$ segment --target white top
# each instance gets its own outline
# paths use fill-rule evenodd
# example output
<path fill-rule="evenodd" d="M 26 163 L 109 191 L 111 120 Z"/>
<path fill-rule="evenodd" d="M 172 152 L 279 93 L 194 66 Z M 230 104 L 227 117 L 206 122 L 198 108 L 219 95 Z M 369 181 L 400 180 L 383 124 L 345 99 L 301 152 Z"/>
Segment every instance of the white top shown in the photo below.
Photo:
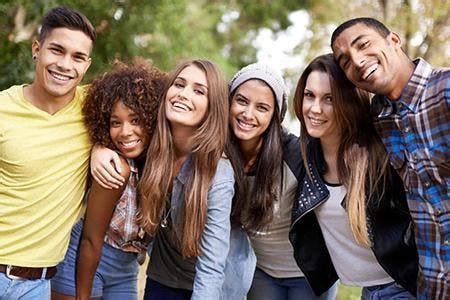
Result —
<path fill-rule="evenodd" d="M 341 204 L 346 194 L 346 190 L 344 186 L 331 186 L 327 184 L 327 187 L 330 192 L 329 199 L 313 211 L 316 215 L 328 250 L 337 273 L 342 283 L 346 285 L 363 287 L 384 284 L 394 281 L 384 270 L 377 261 L 371 249 L 357 244 L 351 230 L 347 213 L 344 209 Z"/>
<path fill-rule="evenodd" d="M 265 229 L 260 231 L 255 235 L 250 236 L 257 259 L 257 267 L 261 269 L 272 277 L 279 278 L 285 278 L 302 277 L 304 276 L 296 263 L 293 252 L 293 248 L 289 240 L 288 236 L 291 223 L 291 214 L 293 202 L 297 188 L 298 183 L 296 177 L 284 162 L 283 173 L 283 185 L 280 199 L 274 203 L 274 215 L 272 221 Z"/>

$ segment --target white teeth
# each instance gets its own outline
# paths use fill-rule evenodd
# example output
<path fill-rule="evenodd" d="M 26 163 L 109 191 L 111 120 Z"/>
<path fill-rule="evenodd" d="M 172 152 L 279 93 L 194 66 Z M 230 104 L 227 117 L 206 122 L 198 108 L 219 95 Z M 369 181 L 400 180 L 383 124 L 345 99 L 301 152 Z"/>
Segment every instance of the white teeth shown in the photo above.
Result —
<path fill-rule="evenodd" d="M 186 105 L 182 103 L 178 102 L 174 102 L 173 104 L 173 108 L 174 107 L 181 109 L 185 111 L 190 111 L 190 108 Z"/>
<path fill-rule="evenodd" d="M 327 121 L 311 118 L 309 118 L 312 125 L 318 126 L 323 124 Z"/>
<path fill-rule="evenodd" d="M 70 80 L 70 77 L 68 76 L 66 76 L 52 72 L 49 73 L 53 76 L 51 77 L 53 77 L 57 79 L 57 80 L 66 81 Z"/>
<path fill-rule="evenodd" d="M 247 128 L 250 129 L 255 127 L 255 125 L 247 123 L 241 120 L 237 120 L 241 127 Z"/>
<path fill-rule="evenodd" d="M 121 142 L 122 145 L 127 148 L 132 147 L 133 147 L 139 143 L 141 141 L 139 140 L 134 140 L 136 141 L 125 142 Z"/>
<path fill-rule="evenodd" d="M 378 64 L 374 64 L 372 65 L 368 68 L 367 68 L 362 77 L 365 80 L 367 80 L 370 76 L 371 75 L 377 70 L 378 66 Z"/>

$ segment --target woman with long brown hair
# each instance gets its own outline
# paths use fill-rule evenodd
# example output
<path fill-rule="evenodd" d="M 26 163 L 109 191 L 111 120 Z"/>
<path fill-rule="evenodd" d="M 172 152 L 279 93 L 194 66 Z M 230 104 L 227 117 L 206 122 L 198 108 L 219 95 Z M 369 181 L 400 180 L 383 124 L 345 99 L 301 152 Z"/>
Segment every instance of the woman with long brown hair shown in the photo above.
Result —
<path fill-rule="evenodd" d="M 228 119 L 227 87 L 226 82 L 217 67 L 211 62 L 204 60 L 191 60 L 181 64 L 170 74 L 158 113 L 157 128 L 148 150 L 146 165 L 140 182 L 139 189 L 142 219 L 142 224 L 148 233 L 155 236 L 151 253 L 151 261 L 147 270 L 146 299 L 218 299 L 221 293 L 230 240 L 230 220 L 231 202 L 234 192 L 234 178 L 231 166 L 227 159 L 223 158 L 223 152 L 227 137 Z"/>
<path fill-rule="evenodd" d="M 348 81 L 331 54 L 316 57 L 305 69 L 298 82 L 294 98 L 295 112 L 301 123 L 301 152 L 304 160 L 303 177 L 294 206 L 293 221 L 290 233 L 296 260 L 315 292 L 319 294 L 326 290 L 339 278 L 343 284 L 363 287 L 362 299 L 385 299 L 395 297 L 412 298 L 416 291 L 417 255 L 409 214 L 401 179 L 389 166 L 386 152 L 371 122 L 369 106 L 369 95 L 357 89 Z"/>

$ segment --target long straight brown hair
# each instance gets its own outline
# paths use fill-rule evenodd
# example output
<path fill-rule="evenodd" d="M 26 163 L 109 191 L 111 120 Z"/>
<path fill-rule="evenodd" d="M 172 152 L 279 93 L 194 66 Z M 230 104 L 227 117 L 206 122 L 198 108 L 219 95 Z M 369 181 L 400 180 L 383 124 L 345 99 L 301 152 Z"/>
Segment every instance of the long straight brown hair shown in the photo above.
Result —
<path fill-rule="evenodd" d="M 307 143 L 313 138 L 308 135 L 302 110 L 305 86 L 309 76 L 314 70 L 328 74 L 330 82 L 334 117 L 341 134 L 340 144 L 338 148 L 337 160 L 338 178 L 347 189 L 346 206 L 352 232 L 357 242 L 367 247 L 371 245 L 368 233 L 366 214 L 367 206 L 366 197 L 370 201 L 376 201 L 375 197 L 381 198 L 384 192 L 384 187 L 389 179 L 388 164 L 388 158 L 384 147 L 371 121 L 369 94 L 356 88 L 347 78 L 335 61 L 332 54 L 326 54 L 315 58 L 306 68 L 299 79 L 294 96 L 294 106 L 295 112 L 301 124 L 301 149 L 305 167 L 308 171 Z"/>
<path fill-rule="evenodd" d="M 182 218 L 181 225 L 180 250 L 184 257 L 198 256 L 200 252 L 200 241 L 207 218 L 207 197 L 210 184 L 216 172 L 216 168 L 224 150 L 228 131 L 228 117 L 229 111 L 227 99 L 228 95 L 226 82 L 221 72 L 212 62 L 205 60 L 189 60 L 179 65 L 169 76 L 165 86 L 162 100 L 158 112 L 157 128 L 149 146 L 144 171 L 138 187 L 139 193 L 143 227 L 152 235 L 156 234 L 165 208 L 165 199 L 170 193 L 169 188 L 173 175 L 173 166 L 175 158 L 171 127 L 166 117 L 165 104 L 167 91 L 173 83 L 182 70 L 189 66 L 195 66 L 204 72 L 207 80 L 208 88 L 208 108 L 204 119 L 193 137 L 194 145 L 192 150 L 193 162 L 184 193 Z"/>

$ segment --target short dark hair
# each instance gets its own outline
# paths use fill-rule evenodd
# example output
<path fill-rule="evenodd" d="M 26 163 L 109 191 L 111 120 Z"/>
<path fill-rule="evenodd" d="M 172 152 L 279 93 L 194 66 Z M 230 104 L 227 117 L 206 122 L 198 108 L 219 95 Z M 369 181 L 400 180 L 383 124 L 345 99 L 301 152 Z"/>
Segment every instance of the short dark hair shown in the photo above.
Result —
<path fill-rule="evenodd" d="M 73 10 L 66 7 L 57 7 L 48 11 L 43 18 L 40 32 L 39 37 L 39 41 L 42 42 L 53 29 L 60 28 L 67 28 L 73 30 L 77 30 L 81 31 L 87 35 L 92 41 L 94 43 L 96 38 L 96 34 L 95 29 L 91 23 L 85 15 L 79 12 Z"/>
<path fill-rule="evenodd" d="M 386 38 L 390 33 L 391 32 L 384 24 L 377 20 L 373 18 L 363 17 L 359 17 L 361 18 L 356 18 L 346 21 L 337 27 L 332 34 L 331 41 L 331 46 L 332 46 L 337 37 L 345 30 L 355 25 L 359 24 L 363 24 L 368 27 L 373 29 L 379 33 L 382 37 Z"/>

